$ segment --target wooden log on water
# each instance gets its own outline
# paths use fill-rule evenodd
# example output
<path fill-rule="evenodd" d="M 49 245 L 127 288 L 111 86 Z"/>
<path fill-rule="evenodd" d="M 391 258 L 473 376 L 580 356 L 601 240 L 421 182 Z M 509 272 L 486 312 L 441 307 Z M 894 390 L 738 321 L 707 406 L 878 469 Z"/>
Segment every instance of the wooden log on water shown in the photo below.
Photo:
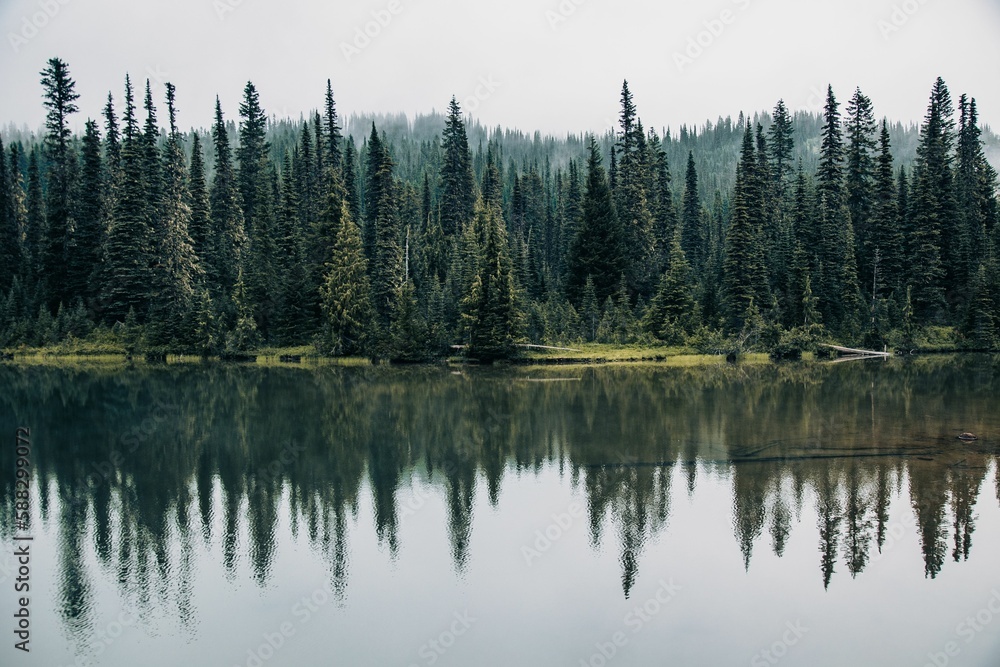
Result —
<path fill-rule="evenodd" d="M 887 352 L 882 352 L 850 348 L 827 344 L 822 344 L 821 346 L 831 349 L 844 354 L 851 354 L 861 356 L 889 357 L 891 354 Z"/>

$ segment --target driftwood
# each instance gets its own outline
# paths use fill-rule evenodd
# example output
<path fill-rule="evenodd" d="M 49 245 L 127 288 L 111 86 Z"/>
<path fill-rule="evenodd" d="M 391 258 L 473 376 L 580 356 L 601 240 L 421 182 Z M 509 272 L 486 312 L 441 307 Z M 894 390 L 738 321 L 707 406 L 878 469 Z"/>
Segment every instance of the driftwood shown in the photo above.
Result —
<path fill-rule="evenodd" d="M 556 347 L 530 344 L 517 344 L 515 347 L 531 349 L 540 349 L 558 351 L 578 352 L 582 352 L 582 350 L 571 348 Z M 465 345 L 452 345 L 450 349 L 459 350 L 463 350 L 468 347 Z"/>
<path fill-rule="evenodd" d="M 851 354 L 861 356 L 885 357 L 889 357 L 892 355 L 887 352 L 883 352 L 866 350 L 849 348 L 834 345 L 824 344 L 822 346 L 844 354 Z"/>

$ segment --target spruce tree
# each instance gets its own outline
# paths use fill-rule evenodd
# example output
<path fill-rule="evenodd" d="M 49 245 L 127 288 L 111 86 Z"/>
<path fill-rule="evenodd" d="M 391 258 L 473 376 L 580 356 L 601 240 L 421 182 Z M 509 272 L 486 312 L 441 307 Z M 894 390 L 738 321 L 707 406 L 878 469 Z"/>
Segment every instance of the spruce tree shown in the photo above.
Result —
<path fill-rule="evenodd" d="M 46 209 L 40 164 L 40 151 L 36 145 L 30 152 L 27 165 L 26 210 L 24 233 L 24 244 L 25 278 L 26 286 L 35 291 L 41 291 L 38 284 L 42 270 L 42 262 L 44 254 Z"/>
<path fill-rule="evenodd" d="M 482 230 L 483 242 L 477 271 L 472 281 L 471 287 L 463 302 L 463 317 L 468 330 L 468 345 L 467 354 L 471 357 L 486 362 L 509 358 L 514 355 L 521 327 L 521 316 L 517 307 L 517 297 L 505 228 L 499 210 L 495 207 L 480 207 L 476 214 L 478 219 L 477 226 Z"/>
<path fill-rule="evenodd" d="M 231 313 L 231 294 L 243 261 L 247 243 L 247 238 L 240 201 L 240 194 L 232 161 L 232 154 L 220 102 L 217 96 L 213 132 L 215 172 L 210 190 L 211 224 L 210 240 L 203 259 L 211 294 L 220 305 L 223 313 Z"/>
<path fill-rule="evenodd" d="M 654 239 L 656 244 L 657 266 L 662 268 L 667 262 L 673 237 L 678 224 L 676 211 L 673 200 L 672 181 L 667 153 L 657 135 L 653 133 L 649 142 L 650 162 L 652 166 L 651 176 L 653 180 L 651 187 L 653 194 Z"/>
<path fill-rule="evenodd" d="M 794 172 L 793 154 L 794 148 L 794 127 L 791 117 L 783 100 L 779 100 L 773 112 L 773 121 L 768 131 L 769 135 L 769 157 L 771 165 L 771 173 L 777 185 L 778 198 L 784 198 L 786 184 L 791 178 Z"/>
<path fill-rule="evenodd" d="M 581 302 L 583 289 L 588 278 L 593 281 L 597 298 L 602 302 L 614 293 L 620 276 L 624 272 L 626 261 L 626 241 L 624 232 L 617 218 L 609 184 L 601 160 L 601 153 L 593 136 L 589 138 L 587 184 L 583 202 L 580 226 L 570 250 L 568 260 L 567 297 L 576 304 Z"/>
<path fill-rule="evenodd" d="M 150 300 L 151 266 L 154 250 L 154 240 L 149 213 L 148 191 L 145 177 L 147 173 L 143 137 L 139 130 L 136 118 L 133 92 L 130 79 L 126 77 L 124 126 L 122 149 L 122 181 L 108 228 L 103 250 L 102 300 L 105 321 L 109 323 L 124 322 L 129 313 L 145 315 Z"/>
<path fill-rule="evenodd" d="M 189 204 L 191 211 L 191 216 L 189 224 L 189 233 L 194 251 L 200 262 L 204 263 L 204 259 L 212 253 L 210 247 L 212 243 L 211 234 L 212 228 L 211 207 L 205 173 L 205 167 L 202 143 L 198 132 L 192 132 L 192 140 L 188 187 Z"/>
<path fill-rule="evenodd" d="M 367 261 L 365 257 L 359 227 L 353 222 L 346 202 L 341 203 L 340 224 L 323 284 L 320 291 L 323 316 L 323 325 L 320 338 L 320 349 L 326 353 L 337 356 L 366 355 L 369 351 L 373 311 L 371 303 Z"/>
<path fill-rule="evenodd" d="M 847 119 L 846 182 L 848 206 L 858 245 L 858 261 L 860 274 L 867 280 L 874 274 L 874 256 L 870 253 L 872 232 L 871 228 L 875 195 L 875 134 L 877 129 L 871 100 L 857 88 L 847 107 Z"/>
<path fill-rule="evenodd" d="M 96 296 L 96 274 L 101 260 L 101 244 L 103 240 L 105 175 L 101 153 L 101 138 L 96 122 L 87 120 L 82 143 L 82 167 L 75 195 L 75 229 L 69 243 L 66 272 L 67 292 L 86 301 Z"/>
<path fill-rule="evenodd" d="M 324 127 L 326 158 L 326 164 L 334 173 L 340 175 L 341 169 L 342 147 L 341 149 L 342 136 L 331 83 L 328 78 L 325 98 L 324 111 Z"/>
<path fill-rule="evenodd" d="M 281 344 L 293 344 L 305 339 L 308 333 L 315 329 L 317 322 L 314 317 L 312 296 L 305 252 L 305 239 L 298 215 L 299 203 L 291 157 L 287 151 L 283 163 L 279 196 L 280 206 L 277 218 L 277 253 L 281 260 L 282 270 L 278 274 L 278 297 L 277 338 Z"/>
<path fill-rule="evenodd" d="M 707 246 L 703 233 L 705 231 L 702 222 L 702 216 L 697 173 L 693 153 L 689 151 L 685 180 L 682 208 L 682 222 L 681 245 L 686 257 L 696 272 L 700 272 L 705 263 Z"/>
<path fill-rule="evenodd" d="M 46 183 L 45 232 L 42 238 L 43 246 L 40 250 L 40 268 L 47 287 L 47 302 L 53 311 L 61 301 L 67 303 L 75 296 L 68 291 L 67 277 L 68 253 L 73 227 L 73 198 L 77 167 L 77 156 L 71 144 L 72 132 L 69 126 L 70 116 L 78 111 L 76 103 L 80 96 L 75 92 L 75 81 L 71 78 L 67 64 L 59 58 L 50 58 L 41 73 L 46 120 L 45 149 L 47 161 Z"/>
<path fill-rule="evenodd" d="M 879 153 L 876 165 L 872 222 L 868 242 L 867 254 L 873 261 L 873 273 L 877 273 L 877 278 L 873 282 L 875 291 L 872 297 L 878 297 L 880 288 L 888 292 L 900 294 L 904 272 L 905 241 L 900 226 L 898 195 L 888 126 L 887 122 L 883 121 L 879 142 Z"/>
<path fill-rule="evenodd" d="M 358 165 L 358 156 L 353 137 L 349 136 L 344 150 L 343 169 L 343 183 L 346 194 L 346 200 L 353 220 L 357 222 L 362 220 L 359 190 Z"/>
<path fill-rule="evenodd" d="M 691 269 L 682 247 L 682 235 L 678 229 L 672 241 L 667 266 L 660 279 L 657 291 L 646 312 L 643 323 L 645 329 L 659 340 L 669 344 L 681 344 L 684 340 L 684 335 L 693 331 L 697 318 L 697 305 L 695 301 Z"/>
<path fill-rule="evenodd" d="M 155 345 L 176 349 L 184 349 L 195 344 L 197 325 L 193 318 L 197 292 L 203 280 L 202 270 L 195 252 L 189 230 L 192 213 L 188 183 L 189 178 L 180 134 L 176 122 L 176 89 L 169 81 L 166 86 L 169 132 L 162 156 L 163 198 L 160 207 L 161 217 L 154 229 L 155 257 L 151 278 L 153 290 L 148 330 L 150 342 Z"/>
<path fill-rule="evenodd" d="M 238 181 L 248 244 L 244 269 L 249 305 L 253 310 L 258 332 L 265 341 L 269 340 L 273 323 L 277 316 L 275 299 L 277 295 L 276 255 L 269 151 L 270 147 L 266 139 L 266 115 L 259 102 L 259 94 L 252 82 L 247 82 L 240 108 L 240 144 L 236 152 L 239 165 Z"/>
<path fill-rule="evenodd" d="M 759 311 L 766 309 L 771 304 L 767 268 L 765 264 L 761 221 L 763 208 L 757 171 L 758 167 L 752 126 L 748 123 L 746 127 L 737 174 L 732 220 L 725 241 L 725 255 L 723 263 L 723 281 L 722 288 L 728 326 L 732 330 L 737 331 L 743 328 L 747 317 L 755 308 Z"/>
<path fill-rule="evenodd" d="M 458 102 L 452 97 L 449 108 L 446 124 L 442 139 L 443 158 L 440 175 L 441 190 L 439 196 L 442 229 L 447 237 L 453 236 L 472 220 L 476 200 L 475 181 L 464 122 Z"/>
<path fill-rule="evenodd" d="M 5 298 L 8 294 L 21 263 L 21 236 L 17 221 L 14 213 L 12 180 L 8 172 L 8 163 L 2 140 L 0 140 L 0 299 Z M 0 321 L 0 329 L 4 326 L 4 322 Z"/>

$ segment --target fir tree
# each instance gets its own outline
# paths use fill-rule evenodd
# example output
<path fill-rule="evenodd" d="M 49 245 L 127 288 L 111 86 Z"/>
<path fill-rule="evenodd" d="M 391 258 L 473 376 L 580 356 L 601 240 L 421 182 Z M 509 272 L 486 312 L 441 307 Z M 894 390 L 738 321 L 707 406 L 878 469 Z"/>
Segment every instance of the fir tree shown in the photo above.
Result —
<path fill-rule="evenodd" d="M 153 256 L 154 239 L 149 216 L 148 193 L 145 176 L 147 175 L 143 138 L 139 131 L 136 119 L 133 93 L 130 81 L 126 76 L 124 131 L 122 150 L 122 181 L 103 249 L 102 303 L 104 304 L 106 322 L 124 321 L 129 312 L 146 314 L 149 301 L 151 278 L 150 269 Z"/>
<path fill-rule="evenodd" d="M 794 127 L 791 117 L 783 100 L 779 100 L 773 112 L 773 122 L 769 129 L 769 154 L 772 175 L 776 182 L 779 199 L 784 197 L 785 185 L 790 179 L 794 171 L 793 157 L 794 145 Z"/>
<path fill-rule="evenodd" d="M 212 240 L 210 235 L 212 230 L 211 207 L 205 173 L 205 167 L 202 143 L 198 132 L 193 132 L 188 186 L 189 204 L 191 211 L 191 216 L 189 224 L 189 233 L 195 253 L 201 259 L 212 254 L 211 249 Z"/>
<path fill-rule="evenodd" d="M 765 264 L 760 220 L 762 207 L 757 171 L 757 160 L 755 152 L 753 132 L 749 123 L 745 131 L 740 161 L 737 171 L 737 180 L 732 221 L 725 240 L 725 258 L 723 264 L 723 295 L 730 329 L 739 330 L 743 328 L 747 316 L 754 307 L 760 309 L 770 303 L 767 268 Z"/>
<path fill-rule="evenodd" d="M 21 233 L 14 212 L 14 197 L 12 180 L 8 172 L 8 163 L 2 140 L 0 140 L 0 298 L 5 298 L 9 292 L 21 263 Z M 6 322 L 0 321 L 0 330 Z"/>
<path fill-rule="evenodd" d="M 452 96 L 449 108 L 445 129 L 442 138 L 442 148 L 444 155 L 440 175 L 441 191 L 439 196 L 442 228 L 446 236 L 452 236 L 472 220 L 476 198 L 475 183 L 465 126 L 458 101 Z"/>
<path fill-rule="evenodd" d="M 67 291 L 68 250 L 74 225 L 72 205 L 77 166 L 76 154 L 71 145 L 72 132 L 69 126 L 69 117 L 78 111 L 76 103 L 80 96 L 75 92 L 75 82 L 70 76 L 67 63 L 58 58 L 51 58 L 41 73 L 46 121 L 45 147 L 47 160 L 46 186 L 45 231 L 39 255 L 41 272 L 48 287 L 48 302 L 52 311 L 61 302 L 68 302 L 74 295 Z"/>
<path fill-rule="evenodd" d="M 859 269 L 862 276 L 872 276 L 874 271 L 874 256 L 870 253 L 872 232 L 871 228 L 875 195 L 875 163 L 874 159 L 876 126 L 871 100 L 857 88 L 847 107 L 847 136 L 848 144 L 846 154 L 846 183 L 848 207 L 858 244 L 858 259 Z"/>
<path fill-rule="evenodd" d="M 693 330 L 697 320 L 696 304 L 691 276 L 691 267 L 687 260 L 681 244 L 682 237 L 678 229 L 671 244 L 667 267 L 660 279 L 657 291 L 648 308 L 643 321 L 645 329 L 658 339 L 669 344 L 683 344 L 683 336 Z"/>
<path fill-rule="evenodd" d="M 478 269 L 473 279 L 469 292 L 463 302 L 463 317 L 469 332 L 467 354 L 471 357 L 486 362 L 508 358 L 514 355 L 516 342 L 520 334 L 521 316 L 517 308 L 517 298 L 505 229 L 499 210 L 494 207 L 481 207 L 477 213 L 479 227 L 483 235 L 483 242 Z"/>
<path fill-rule="evenodd" d="M 197 291 L 202 279 L 202 272 L 189 232 L 192 211 L 189 204 L 188 175 L 180 135 L 176 123 L 175 87 L 169 81 L 166 85 L 169 133 L 163 152 L 163 199 L 160 207 L 161 217 L 155 231 L 156 254 L 151 277 L 153 290 L 148 330 L 151 344 L 172 347 L 186 347 L 194 343 L 197 326 L 192 319 Z"/>
<path fill-rule="evenodd" d="M 75 198 L 75 229 L 69 240 L 66 273 L 67 293 L 88 301 L 96 296 L 96 276 L 101 257 L 101 244 L 103 240 L 104 206 L 103 197 L 105 178 L 101 154 L 101 138 L 95 121 L 87 120 L 82 143 L 82 167 Z"/>
<path fill-rule="evenodd" d="M 323 314 L 323 325 L 319 346 L 324 352 L 339 356 L 363 355 L 368 353 L 371 338 L 372 312 L 367 262 L 364 255 L 360 230 L 352 220 L 345 201 L 339 218 L 341 224 L 337 232 L 331 258 L 327 266 L 326 276 L 320 291 Z"/>
<path fill-rule="evenodd" d="M 342 137 L 331 82 L 328 78 L 325 98 L 324 111 L 324 125 L 326 160 L 328 167 L 335 173 L 339 175 L 341 168 L 341 147 Z"/>
<path fill-rule="evenodd" d="M 343 183 L 346 194 L 347 203 L 353 220 L 357 221 L 361 221 L 361 212 L 360 199 L 358 187 L 358 168 L 357 163 L 358 157 L 353 137 L 348 137 L 344 151 L 343 168 Z"/>
<path fill-rule="evenodd" d="M 586 192 L 584 196 L 580 226 L 570 250 L 568 261 L 567 296 L 576 303 L 580 303 L 587 278 L 593 281 L 597 298 L 602 302 L 614 293 L 619 277 L 624 270 L 626 258 L 625 236 L 616 214 L 609 186 L 601 160 L 600 151 L 594 138 L 590 137 L 588 150 L 589 154 Z"/>
<path fill-rule="evenodd" d="M 693 153 L 689 152 L 685 181 L 682 209 L 682 222 L 681 245 L 685 255 L 697 272 L 704 266 L 706 251 L 706 240 L 703 235 L 703 229 L 701 213 L 701 205 L 698 187 L 698 177 L 694 160 Z"/>
<path fill-rule="evenodd" d="M 899 223 L 898 196 L 888 127 L 887 123 L 883 122 L 880 137 L 875 179 L 873 214 L 867 252 L 873 261 L 873 273 L 877 273 L 877 278 L 873 278 L 874 290 L 873 297 L 877 297 L 880 287 L 887 288 L 889 292 L 897 292 L 901 287 L 904 270 L 904 256 L 905 242 Z"/>
<path fill-rule="evenodd" d="M 230 312 L 231 294 L 241 267 L 247 243 L 247 239 L 236 176 L 232 163 L 232 155 L 226 126 L 224 121 L 220 102 L 217 96 L 213 137 L 215 156 L 215 172 L 210 191 L 211 221 L 212 219 L 209 247 L 203 257 L 204 264 L 213 298 L 221 304 L 223 313 Z"/>

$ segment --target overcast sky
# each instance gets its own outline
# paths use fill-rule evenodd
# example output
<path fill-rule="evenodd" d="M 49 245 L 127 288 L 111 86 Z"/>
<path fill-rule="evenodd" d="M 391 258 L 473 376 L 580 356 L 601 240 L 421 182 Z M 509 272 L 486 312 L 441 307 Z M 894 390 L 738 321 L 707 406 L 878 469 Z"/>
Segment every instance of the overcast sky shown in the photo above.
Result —
<path fill-rule="evenodd" d="M 98 116 L 109 89 L 120 102 L 126 71 L 138 82 L 150 77 L 161 108 L 164 81 L 177 85 L 181 127 L 208 125 L 217 93 L 229 118 L 235 118 L 243 85 L 252 79 L 268 114 L 296 117 L 321 105 L 327 77 L 332 80 L 340 114 L 365 111 L 420 113 L 443 109 L 452 95 L 484 123 L 555 134 L 608 129 L 615 119 L 622 80 L 628 78 L 644 124 L 656 128 L 695 124 L 738 112 L 771 109 L 780 97 L 792 108 L 819 109 L 828 82 L 844 104 L 857 85 L 873 99 L 877 115 L 905 121 L 920 121 L 935 77 L 944 76 L 955 99 L 964 91 L 978 99 L 982 120 L 1000 130 L 1000 0 L 711 0 L 703 2 L 613 0 L 365 0 L 348 2 L 299 0 L 0 0 L 0 122 L 39 127 L 44 117 L 38 73 L 52 55 L 68 61 L 80 95 L 81 118 Z"/>

